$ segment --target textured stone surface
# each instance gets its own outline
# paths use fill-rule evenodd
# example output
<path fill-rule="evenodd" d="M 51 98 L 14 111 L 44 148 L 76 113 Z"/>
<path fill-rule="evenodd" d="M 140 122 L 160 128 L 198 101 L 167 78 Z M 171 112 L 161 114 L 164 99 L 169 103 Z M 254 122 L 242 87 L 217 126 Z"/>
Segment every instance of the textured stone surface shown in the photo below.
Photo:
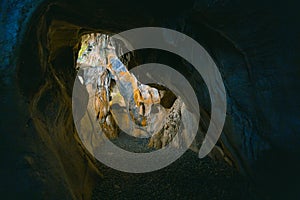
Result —
<path fill-rule="evenodd" d="M 1 65 L 1 102 L 2 106 L 1 125 L 2 132 L 1 145 L 5 151 L 0 151 L 6 161 L 1 168 L 1 174 L 11 176 L 4 188 L 7 191 L 17 187 L 20 193 L 12 193 L 16 195 L 28 194 L 43 186 L 46 195 L 56 192 L 58 196 L 68 198 L 83 198 L 91 193 L 88 189 L 98 171 L 94 166 L 93 161 L 78 144 L 73 128 L 69 103 L 74 75 L 72 71 L 78 49 L 78 39 L 81 34 L 95 31 L 112 33 L 140 26 L 162 26 L 182 31 L 195 39 L 203 45 L 213 57 L 221 72 L 224 80 L 228 98 L 228 115 L 220 143 L 225 153 L 240 170 L 250 175 L 261 187 L 265 187 L 267 196 L 284 197 L 295 197 L 299 174 L 299 122 L 300 101 L 298 92 L 300 87 L 299 76 L 299 14 L 296 1 L 279 2 L 269 1 L 250 1 L 246 2 L 219 0 L 188 1 L 174 5 L 174 9 L 170 9 L 169 3 L 159 3 L 150 0 L 143 4 L 122 2 L 114 2 L 117 6 L 107 1 L 92 1 L 87 5 L 85 0 L 77 2 L 67 1 L 41 6 L 39 1 L 1 1 Z M 190 78 L 201 102 L 203 132 L 209 120 L 210 105 L 208 93 L 198 74 L 194 73 L 191 67 L 187 65 L 181 71 Z M 32 168 L 45 170 L 43 174 L 51 174 L 43 177 L 30 167 L 19 169 L 18 165 L 23 166 L 35 166 Z M 172 64 L 173 60 L 161 58 L 160 61 Z M 33 10 L 37 11 L 30 20 Z M 74 171 L 80 177 L 74 178 Z M 20 183 L 29 187 L 19 187 Z M 25 45 L 20 49 L 21 41 Z M 69 168 L 76 168 L 71 173 Z M 22 56 L 16 57 L 20 51 Z M 85 163 L 91 163 L 86 168 Z"/>

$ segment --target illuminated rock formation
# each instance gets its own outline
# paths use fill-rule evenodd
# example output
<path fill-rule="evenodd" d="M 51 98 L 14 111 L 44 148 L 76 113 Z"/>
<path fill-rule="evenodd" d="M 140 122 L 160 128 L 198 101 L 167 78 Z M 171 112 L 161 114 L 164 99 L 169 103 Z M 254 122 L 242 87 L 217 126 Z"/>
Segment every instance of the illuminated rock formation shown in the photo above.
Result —
<path fill-rule="evenodd" d="M 77 69 L 84 69 L 84 77 L 80 76 L 80 80 L 86 85 L 91 84 L 95 90 L 94 107 L 95 105 L 96 118 L 99 122 L 102 130 L 105 134 L 111 138 L 115 138 L 119 129 L 113 116 L 120 119 L 118 121 L 122 128 L 132 133 L 132 135 L 142 137 L 152 137 L 149 143 L 149 147 L 161 148 L 167 145 L 173 138 L 179 130 L 180 122 L 180 112 L 182 101 L 179 97 L 170 109 L 166 109 L 159 105 L 164 92 L 157 89 L 141 83 L 133 74 L 129 72 L 125 65 L 119 60 L 116 50 L 119 46 L 105 34 L 96 33 L 83 35 L 82 37 L 81 48 L 79 52 L 77 63 Z M 110 108 L 113 103 L 113 98 L 117 95 L 112 93 L 119 93 L 122 98 L 117 104 L 121 107 L 129 114 L 131 120 L 123 120 L 128 116 L 119 113 L 114 115 Z M 131 126 L 136 126 L 143 132 L 127 129 Z M 151 109 L 155 107 L 154 112 Z M 133 120 L 134 124 L 129 122 Z M 112 82 L 116 83 L 114 86 Z M 90 90 L 89 93 L 94 92 Z"/>

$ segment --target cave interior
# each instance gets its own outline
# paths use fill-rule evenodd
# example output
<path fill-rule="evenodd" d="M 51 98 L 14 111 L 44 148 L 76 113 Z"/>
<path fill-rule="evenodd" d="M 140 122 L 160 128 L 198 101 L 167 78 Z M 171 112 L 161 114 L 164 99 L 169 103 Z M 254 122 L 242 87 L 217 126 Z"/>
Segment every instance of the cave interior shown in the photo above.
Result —
<path fill-rule="evenodd" d="M 296 52 L 300 51 L 299 34 L 299 13 L 295 2 L 251 1 L 242 2 L 217 0 L 158 1 L 123 1 L 93 0 L 88 1 L 52 0 L 39 1 L 31 0 L 22 1 L 14 0 L 10 2 L 2 1 L 3 7 L 1 24 L 4 35 L 0 38 L 3 51 L 1 55 L 1 93 L 3 93 L 1 122 L 2 136 L 0 143 L 2 148 L 1 155 L 4 159 L 1 169 L 3 195 L 16 198 L 27 197 L 58 199 L 105 199 L 109 198 L 128 199 L 136 198 L 189 199 L 290 199 L 299 198 L 300 137 L 297 133 L 300 127 L 299 118 L 300 104 L 299 59 Z M 154 172 L 143 174 L 130 174 L 112 169 L 98 162 L 83 145 L 74 126 L 72 112 L 72 91 L 77 72 L 76 65 L 83 35 L 97 33 L 111 35 L 137 27 L 163 27 L 179 31 L 191 37 L 201 44 L 211 56 L 218 67 L 223 79 L 227 95 L 227 109 L 225 125 L 220 139 L 207 158 L 199 159 L 197 153 L 210 121 L 211 105 L 207 88 L 200 74 L 185 60 L 169 52 L 155 49 L 138 50 L 127 54 L 133 57 L 127 64 L 128 69 L 147 63 L 160 63 L 171 66 L 186 77 L 196 93 L 199 103 L 201 117 L 197 137 L 188 151 L 179 159 L 170 166 Z M 166 98 L 161 100 L 164 107 L 171 108 L 176 98 L 171 91 L 166 90 Z M 139 140 L 124 136 L 122 141 L 115 140 L 116 144 L 126 149 L 130 140 Z M 166 88 L 155 84 L 151 86 L 161 90 Z"/>

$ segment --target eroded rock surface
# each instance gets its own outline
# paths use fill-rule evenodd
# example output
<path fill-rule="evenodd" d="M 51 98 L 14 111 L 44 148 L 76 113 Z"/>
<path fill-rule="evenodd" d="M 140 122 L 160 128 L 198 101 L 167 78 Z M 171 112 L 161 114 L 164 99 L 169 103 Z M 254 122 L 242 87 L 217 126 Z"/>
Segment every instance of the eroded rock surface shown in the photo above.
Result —
<path fill-rule="evenodd" d="M 210 0 L 196 1 L 182 1 L 182 3 L 145 1 L 141 3 L 122 1 L 88 1 L 53 1 L 13 0 L 1 2 L 1 72 L 1 90 L 4 94 L 1 98 L 3 116 L 1 126 L 4 130 L 0 141 L 4 151 L 1 172 L 9 177 L 3 188 L 7 194 L 16 195 L 15 188 L 20 191 L 19 196 L 27 196 L 33 192 L 40 197 L 44 195 L 52 197 L 85 199 L 91 197 L 91 189 L 95 180 L 101 180 L 96 164 L 80 143 L 73 125 L 70 99 L 75 75 L 74 67 L 80 46 L 78 42 L 82 34 L 94 32 L 113 33 L 132 28 L 146 26 L 163 26 L 184 32 L 202 44 L 209 52 L 217 63 L 225 83 L 228 100 L 228 113 L 224 130 L 220 142 L 221 150 L 217 149 L 219 157 L 228 156 L 236 167 L 250 175 L 266 192 L 266 197 L 293 198 L 297 195 L 299 160 L 299 94 L 299 61 L 297 52 L 299 51 L 299 14 L 296 2 L 252 1 L 246 2 Z M 209 119 L 210 105 L 208 96 L 199 76 L 187 65 L 183 70 L 190 79 L 202 104 L 201 115 L 202 123 L 201 132 L 205 132 Z M 170 4 L 176 8 L 170 10 Z M 11 148 L 16 145 L 19 149 Z M 35 191 L 40 188 L 41 193 Z"/>
<path fill-rule="evenodd" d="M 110 138 L 115 138 L 120 130 L 119 126 L 121 126 L 121 130 L 135 137 L 151 137 L 148 147 L 160 148 L 164 147 L 170 143 L 174 137 L 180 130 L 182 121 L 181 116 L 181 111 L 184 103 L 180 97 L 177 98 L 170 109 L 164 108 L 160 103 L 165 90 L 159 90 L 153 87 L 143 84 L 136 78 L 134 74 L 130 73 L 125 65 L 119 59 L 116 49 L 122 52 L 120 45 L 111 39 L 109 35 L 98 33 L 93 33 L 82 36 L 81 46 L 78 57 L 76 69 L 81 70 L 78 77 L 82 84 L 86 86 L 89 94 L 89 100 L 93 96 L 96 114 L 96 118 L 99 122 L 101 129 L 100 131 L 104 132 Z M 114 111 L 110 108 L 117 104 L 118 108 Z M 187 121 L 193 121 L 192 117 Z M 185 132 L 189 132 L 188 128 Z M 189 138 L 190 141 L 194 139 Z M 186 109 L 184 112 L 188 112 Z M 179 147 L 178 141 L 177 146 Z"/>

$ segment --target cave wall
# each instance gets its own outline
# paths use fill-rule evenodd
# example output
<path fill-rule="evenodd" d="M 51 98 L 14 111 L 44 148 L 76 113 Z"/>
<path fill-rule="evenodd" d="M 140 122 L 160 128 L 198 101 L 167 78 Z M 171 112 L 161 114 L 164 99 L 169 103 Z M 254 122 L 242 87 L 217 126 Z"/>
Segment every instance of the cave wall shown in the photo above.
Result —
<path fill-rule="evenodd" d="M 79 36 L 84 33 L 94 31 L 113 33 L 132 28 L 146 26 L 160 26 L 174 29 L 189 35 L 203 45 L 212 56 L 220 70 L 226 87 L 228 106 L 226 122 L 221 139 L 224 150 L 233 161 L 236 167 L 262 185 L 270 184 L 269 190 L 280 189 L 280 185 L 270 183 L 274 180 L 285 181 L 289 186 L 286 191 L 291 191 L 299 182 L 291 177 L 297 177 L 300 160 L 299 155 L 299 117 L 300 101 L 298 91 L 300 86 L 299 77 L 299 61 L 297 53 L 300 49 L 297 6 L 295 2 L 253 1 L 244 2 L 219 0 L 187 1 L 170 6 L 169 2 L 157 4 L 153 1 L 142 4 L 134 1 L 127 2 L 91 1 L 88 4 L 84 1 L 37 1 L 31 0 L 21 1 L 16 0 L 8 2 L 2 1 L 1 26 L 1 92 L 5 94 L 1 99 L 3 110 L 1 128 L 5 130 L 0 144 L 11 153 L 3 155 L 7 160 L 6 169 L 19 163 L 45 170 L 50 173 L 47 177 L 41 177 L 30 167 L 18 170 L 17 174 L 11 171 L 2 170 L 2 173 L 9 173 L 14 177 L 9 184 L 18 186 L 14 180 L 21 180 L 33 189 L 44 184 L 43 180 L 50 180 L 62 188 L 61 195 L 65 195 L 65 190 L 69 192 L 69 196 L 79 198 L 83 195 L 90 195 L 89 189 L 77 188 L 85 178 L 92 186 L 94 177 L 100 177 L 99 172 L 93 168 L 95 161 L 81 148 L 72 123 L 70 97 L 72 85 L 72 70 Z M 209 113 L 210 107 L 207 94 L 198 94 L 202 100 L 202 108 Z M 88 174 L 74 181 L 73 176 L 85 171 L 85 162 L 89 163 Z M 196 88 L 205 88 L 196 76 L 192 81 Z M 76 155 L 75 158 L 64 161 L 70 155 Z M 20 147 L 13 151 L 11 144 Z M 74 171 L 67 170 L 76 166 Z M 26 179 L 32 175 L 35 179 Z M 54 170 L 47 169 L 50 165 Z M 28 184 L 27 180 L 34 180 Z M 64 64 L 68 67 L 61 68 Z M 41 168 L 40 163 L 45 163 Z M 148 9 L 144 10 L 145 5 Z"/>

